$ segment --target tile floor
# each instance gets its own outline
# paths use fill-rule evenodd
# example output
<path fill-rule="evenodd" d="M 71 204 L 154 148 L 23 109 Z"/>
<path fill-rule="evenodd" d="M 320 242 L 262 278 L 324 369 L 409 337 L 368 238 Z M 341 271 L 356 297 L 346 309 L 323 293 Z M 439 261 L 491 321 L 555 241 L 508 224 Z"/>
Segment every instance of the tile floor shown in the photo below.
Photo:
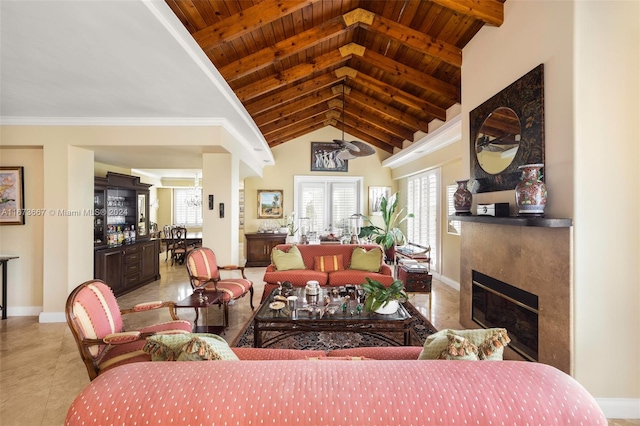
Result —
<path fill-rule="evenodd" d="M 1 426 L 62 425 L 68 408 L 74 398 L 89 381 L 85 368 L 80 359 L 75 343 L 66 323 L 40 324 L 36 317 L 10 317 L 0 323 L 0 422 Z M 185 266 L 172 266 L 161 257 L 161 271 L 162 279 L 119 298 L 121 308 L 129 307 L 139 302 L 157 300 L 178 300 L 191 293 Z M 462 327 L 458 322 L 459 302 L 459 292 L 435 280 L 433 286 L 433 312 L 429 312 L 429 295 L 413 293 L 410 300 L 437 329 Z M 230 326 L 223 337 L 231 343 L 252 315 L 248 299 L 244 297 L 230 307 Z M 262 278 L 265 268 L 246 268 L 247 277 L 253 281 L 255 286 L 254 305 L 258 306 L 263 288 Z M 124 319 L 131 329 L 140 323 L 149 323 L 170 317 L 165 311 L 140 314 L 135 322 Z M 214 306 L 209 311 L 209 323 L 222 324 L 222 310 Z M 640 420 L 611 420 L 609 426 L 640 426 Z M 195 314 L 191 309 L 179 310 L 180 317 L 193 320 Z"/>

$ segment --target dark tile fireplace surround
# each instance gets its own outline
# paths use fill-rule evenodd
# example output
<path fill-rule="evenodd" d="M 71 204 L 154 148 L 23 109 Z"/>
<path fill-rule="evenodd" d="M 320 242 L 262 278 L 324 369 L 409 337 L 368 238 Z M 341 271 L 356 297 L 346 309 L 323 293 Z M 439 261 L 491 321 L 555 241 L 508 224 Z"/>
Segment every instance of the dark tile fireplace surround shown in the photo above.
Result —
<path fill-rule="evenodd" d="M 505 285 L 517 294 L 522 294 L 537 302 L 537 323 L 536 356 L 539 362 L 555 366 L 568 374 L 572 374 L 572 291 L 571 240 L 572 228 L 570 219 L 518 218 L 501 218 L 470 216 L 455 217 L 462 221 L 461 240 L 460 323 L 468 328 L 480 328 L 478 319 L 472 319 L 472 294 L 473 270 L 477 277 L 486 277 Z M 505 352 L 505 358 L 526 359 L 511 349 Z M 509 326 L 505 325 L 510 335 L 517 333 L 511 321 Z M 529 353 L 532 348 L 525 348 Z"/>

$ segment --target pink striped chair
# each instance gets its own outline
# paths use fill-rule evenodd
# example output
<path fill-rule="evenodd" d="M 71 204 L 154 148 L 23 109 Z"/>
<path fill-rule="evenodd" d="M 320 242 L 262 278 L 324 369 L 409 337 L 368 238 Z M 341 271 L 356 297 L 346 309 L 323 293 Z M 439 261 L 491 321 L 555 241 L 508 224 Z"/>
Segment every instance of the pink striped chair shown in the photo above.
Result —
<path fill-rule="evenodd" d="M 252 281 L 248 280 L 244 273 L 244 267 L 233 265 L 218 267 L 214 252 L 209 248 L 201 247 L 190 251 L 187 255 L 186 264 L 190 279 L 191 286 L 194 290 L 209 291 L 220 291 L 224 293 L 220 303 L 224 306 L 224 327 L 228 327 L 229 323 L 228 312 L 229 301 L 244 297 L 249 291 L 250 295 L 250 307 L 254 310 L 253 299 L 254 290 Z M 222 279 L 220 275 L 220 270 L 231 271 L 239 271 L 243 278 L 228 278 Z"/>
<path fill-rule="evenodd" d="M 77 344 L 82 359 L 87 369 L 91 381 L 101 373 L 117 366 L 133 362 L 146 361 L 151 361 L 151 356 L 141 350 L 146 342 L 146 337 L 155 334 L 182 333 L 190 333 L 192 329 L 192 322 L 184 320 L 179 320 L 175 314 L 174 302 L 154 302 L 139 304 L 130 309 L 120 310 L 111 288 L 101 280 L 95 279 L 83 283 L 71 292 L 67 299 L 65 312 L 67 321 Z M 122 315 L 147 311 L 167 307 L 173 320 L 145 327 L 135 331 L 125 331 Z"/>

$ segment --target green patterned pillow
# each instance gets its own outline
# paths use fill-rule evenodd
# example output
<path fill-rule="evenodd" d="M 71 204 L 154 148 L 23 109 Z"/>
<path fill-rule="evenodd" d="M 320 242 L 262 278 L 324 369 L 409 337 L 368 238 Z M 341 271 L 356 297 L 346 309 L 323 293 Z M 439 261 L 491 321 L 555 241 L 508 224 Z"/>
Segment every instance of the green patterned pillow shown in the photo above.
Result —
<path fill-rule="evenodd" d="M 184 361 L 207 360 L 238 360 L 238 358 L 224 339 L 217 335 L 204 333 L 188 333 L 186 334 L 173 334 L 155 335 L 148 337 L 145 345 L 143 351 L 150 354 L 153 361 Z"/>
<path fill-rule="evenodd" d="M 182 347 L 182 351 L 177 359 L 179 361 L 219 360 L 240 360 L 231 349 L 226 341 L 220 336 L 212 334 L 196 334 Z"/>
<path fill-rule="evenodd" d="M 349 269 L 360 270 L 371 272 L 378 272 L 382 266 L 383 254 L 381 248 L 373 248 L 367 252 L 363 247 L 357 247 L 353 249 Z"/>
<path fill-rule="evenodd" d="M 306 269 L 305 265 L 302 258 L 301 254 L 297 246 L 293 245 L 287 252 L 274 248 L 271 253 L 272 262 L 275 266 L 278 271 L 295 270 Z"/>
<path fill-rule="evenodd" d="M 474 329 L 462 330 L 444 329 L 427 337 L 424 344 L 423 349 L 418 358 L 422 360 L 429 359 L 437 359 L 447 347 L 449 343 L 448 334 L 460 336 L 467 339 L 469 342 L 478 348 L 478 358 L 481 360 L 503 360 L 504 347 L 510 342 L 506 329 L 502 328 L 493 328 L 491 329 Z"/>
<path fill-rule="evenodd" d="M 446 347 L 439 356 L 439 359 L 452 360 L 471 360 L 475 361 L 478 360 L 478 348 L 467 340 L 466 338 L 452 334 L 447 334 L 448 343 Z"/>
<path fill-rule="evenodd" d="M 150 354 L 152 361 L 176 361 L 180 354 L 182 346 L 188 342 L 194 335 L 190 333 L 186 333 L 184 334 L 159 334 L 153 335 L 147 338 L 143 351 Z"/>

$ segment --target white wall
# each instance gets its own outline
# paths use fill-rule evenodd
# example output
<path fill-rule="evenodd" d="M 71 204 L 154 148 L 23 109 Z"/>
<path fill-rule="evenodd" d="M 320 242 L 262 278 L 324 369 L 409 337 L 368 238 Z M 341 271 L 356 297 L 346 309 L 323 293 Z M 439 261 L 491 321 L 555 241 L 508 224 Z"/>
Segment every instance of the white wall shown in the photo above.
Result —
<path fill-rule="evenodd" d="M 463 51 L 462 87 L 463 139 L 468 144 L 462 153 L 464 171 L 469 172 L 469 111 L 541 63 L 545 65 L 545 177 L 549 192 L 546 216 L 574 218 L 574 304 L 573 311 L 575 376 L 599 401 L 604 408 L 626 407 L 640 416 L 637 408 L 640 395 L 639 307 L 640 301 L 638 259 L 640 259 L 638 221 L 640 217 L 638 198 L 640 156 L 638 150 L 640 110 L 638 104 L 640 3 L 633 1 L 525 1 L 511 0 L 504 3 L 505 22 L 500 28 L 484 27 Z M 513 190 L 474 195 L 474 203 L 502 201 L 513 203 Z M 620 417 L 634 417 L 624 412 Z"/>

